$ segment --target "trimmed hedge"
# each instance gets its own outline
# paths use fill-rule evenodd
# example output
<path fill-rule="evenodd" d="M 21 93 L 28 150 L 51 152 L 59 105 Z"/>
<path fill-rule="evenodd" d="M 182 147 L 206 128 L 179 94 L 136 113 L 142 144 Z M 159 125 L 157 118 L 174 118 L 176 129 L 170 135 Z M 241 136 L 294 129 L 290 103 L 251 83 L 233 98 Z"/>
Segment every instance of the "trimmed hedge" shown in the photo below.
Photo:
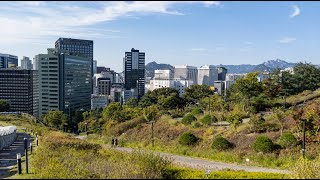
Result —
<path fill-rule="evenodd" d="M 232 148 L 233 145 L 229 141 L 224 138 L 220 136 L 216 138 L 215 138 L 211 145 L 212 149 L 221 150 L 219 151 L 226 150 Z"/>
<path fill-rule="evenodd" d="M 260 137 L 259 135 L 253 144 L 253 149 L 257 152 L 261 152 L 266 153 L 271 152 L 273 151 L 275 147 L 272 141 L 272 140 L 265 136 L 261 135 Z"/>
<path fill-rule="evenodd" d="M 186 125 L 190 125 L 192 122 L 198 120 L 196 118 L 193 114 L 189 113 L 187 114 L 182 118 L 181 123 L 185 124 Z"/>
<path fill-rule="evenodd" d="M 179 138 L 179 143 L 183 145 L 191 145 L 195 144 L 198 140 L 198 139 L 195 135 L 190 132 L 186 132 L 182 134 Z"/>

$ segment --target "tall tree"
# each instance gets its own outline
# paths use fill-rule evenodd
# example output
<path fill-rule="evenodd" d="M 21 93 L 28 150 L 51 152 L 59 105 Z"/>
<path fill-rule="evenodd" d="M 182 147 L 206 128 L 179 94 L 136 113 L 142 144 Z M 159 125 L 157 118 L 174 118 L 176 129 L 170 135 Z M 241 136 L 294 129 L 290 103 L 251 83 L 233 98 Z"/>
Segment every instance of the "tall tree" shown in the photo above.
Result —
<path fill-rule="evenodd" d="M 53 110 L 49 110 L 44 116 L 43 120 L 45 124 L 51 127 L 56 128 L 62 130 L 64 126 L 67 122 L 67 115 L 62 112 L 64 111 Z"/>

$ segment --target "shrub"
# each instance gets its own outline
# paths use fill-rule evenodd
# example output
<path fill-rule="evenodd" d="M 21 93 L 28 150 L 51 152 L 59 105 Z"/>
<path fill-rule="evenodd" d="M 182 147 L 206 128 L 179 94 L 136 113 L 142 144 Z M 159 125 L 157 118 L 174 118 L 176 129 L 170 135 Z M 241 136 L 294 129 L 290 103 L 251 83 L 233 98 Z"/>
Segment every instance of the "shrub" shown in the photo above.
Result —
<path fill-rule="evenodd" d="M 169 113 L 172 118 L 174 118 L 183 117 L 185 113 L 184 112 L 183 110 L 175 109 L 174 110 L 170 110 Z"/>
<path fill-rule="evenodd" d="M 292 147 L 296 146 L 298 142 L 296 138 L 295 138 L 293 134 L 289 133 L 284 133 L 280 138 L 278 143 L 281 147 L 285 148 Z"/>
<path fill-rule="evenodd" d="M 208 114 L 204 116 L 200 121 L 204 124 L 209 125 L 214 122 L 217 122 L 218 121 L 216 117 L 213 115 Z"/>
<path fill-rule="evenodd" d="M 262 135 L 260 136 L 258 136 L 256 140 L 253 144 L 253 146 L 252 146 L 255 151 L 260 152 L 266 153 L 271 152 L 274 150 L 274 146 L 273 142 L 267 137 Z"/>
<path fill-rule="evenodd" d="M 198 139 L 195 135 L 190 132 L 186 132 L 182 134 L 179 138 L 179 143 L 183 145 L 191 145 L 195 144 L 198 140 Z"/>
<path fill-rule="evenodd" d="M 212 149 L 221 150 L 226 150 L 230 148 L 232 148 L 233 145 L 229 141 L 224 138 L 220 136 L 216 138 L 215 138 L 212 143 Z"/>
<path fill-rule="evenodd" d="M 203 113 L 203 112 L 201 108 L 197 107 L 193 109 L 191 113 L 194 115 L 204 114 Z"/>
<path fill-rule="evenodd" d="M 181 121 L 181 123 L 185 124 L 186 125 L 193 123 L 192 122 L 197 120 L 193 114 L 189 113 L 183 117 Z"/>

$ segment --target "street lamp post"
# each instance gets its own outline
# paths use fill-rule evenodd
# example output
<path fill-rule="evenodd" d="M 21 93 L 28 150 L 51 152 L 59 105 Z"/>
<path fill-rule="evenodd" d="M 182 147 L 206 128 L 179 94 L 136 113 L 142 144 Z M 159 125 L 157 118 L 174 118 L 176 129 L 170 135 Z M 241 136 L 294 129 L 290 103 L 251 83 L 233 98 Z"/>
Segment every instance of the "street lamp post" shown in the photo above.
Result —
<path fill-rule="evenodd" d="M 303 137 L 302 150 L 303 158 L 305 158 L 305 148 L 306 134 L 306 126 L 305 128 L 306 124 L 306 119 L 303 119 Z"/>
<path fill-rule="evenodd" d="M 152 136 L 152 147 L 154 147 L 154 120 L 151 121 L 146 123 L 148 124 L 151 124 Z"/>

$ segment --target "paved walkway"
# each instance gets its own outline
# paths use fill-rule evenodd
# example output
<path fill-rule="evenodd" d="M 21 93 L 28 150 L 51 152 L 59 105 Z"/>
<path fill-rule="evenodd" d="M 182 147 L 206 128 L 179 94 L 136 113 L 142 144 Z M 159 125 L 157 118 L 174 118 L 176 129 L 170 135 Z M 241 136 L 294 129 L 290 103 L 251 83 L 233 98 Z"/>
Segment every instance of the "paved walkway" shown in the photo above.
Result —
<path fill-rule="evenodd" d="M 12 173 L 17 173 L 17 170 L 13 170 L 10 174 L 9 171 L 13 168 L 14 168 L 17 163 L 17 158 L 16 160 L 17 154 L 17 153 L 21 153 L 21 156 L 25 156 L 24 149 L 24 138 L 28 138 L 28 143 L 30 143 L 31 136 L 25 133 L 17 133 L 17 138 L 15 142 L 8 148 L 6 148 L 2 150 L 0 150 L 0 179 L 6 178 L 12 175 Z"/>
<path fill-rule="evenodd" d="M 174 164 L 186 167 L 205 170 L 219 170 L 226 169 L 239 170 L 243 170 L 249 172 L 265 172 L 276 173 L 289 174 L 290 172 L 286 170 L 273 169 L 254 166 L 238 165 L 229 163 L 217 162 L 209 160 L 199 158 L 183 156 L 175 155 L 167 153 L 158 152 L 152 151 L 156 154 L 158 154 L 163 157 L 168 157 L 172 159 Z M 126 152 L 131 152 L 135 149 L 131 148 L 119 147 L 117 147 L 113 149 Z M 85 139 L 86 136 L 77 136 L 77 138 L 81 139 Z M 110 145 L 103 145 L 104 148 L 110 148 Z M 144 150 L 143 151 L 149 152 L 152 150 Z"/>

